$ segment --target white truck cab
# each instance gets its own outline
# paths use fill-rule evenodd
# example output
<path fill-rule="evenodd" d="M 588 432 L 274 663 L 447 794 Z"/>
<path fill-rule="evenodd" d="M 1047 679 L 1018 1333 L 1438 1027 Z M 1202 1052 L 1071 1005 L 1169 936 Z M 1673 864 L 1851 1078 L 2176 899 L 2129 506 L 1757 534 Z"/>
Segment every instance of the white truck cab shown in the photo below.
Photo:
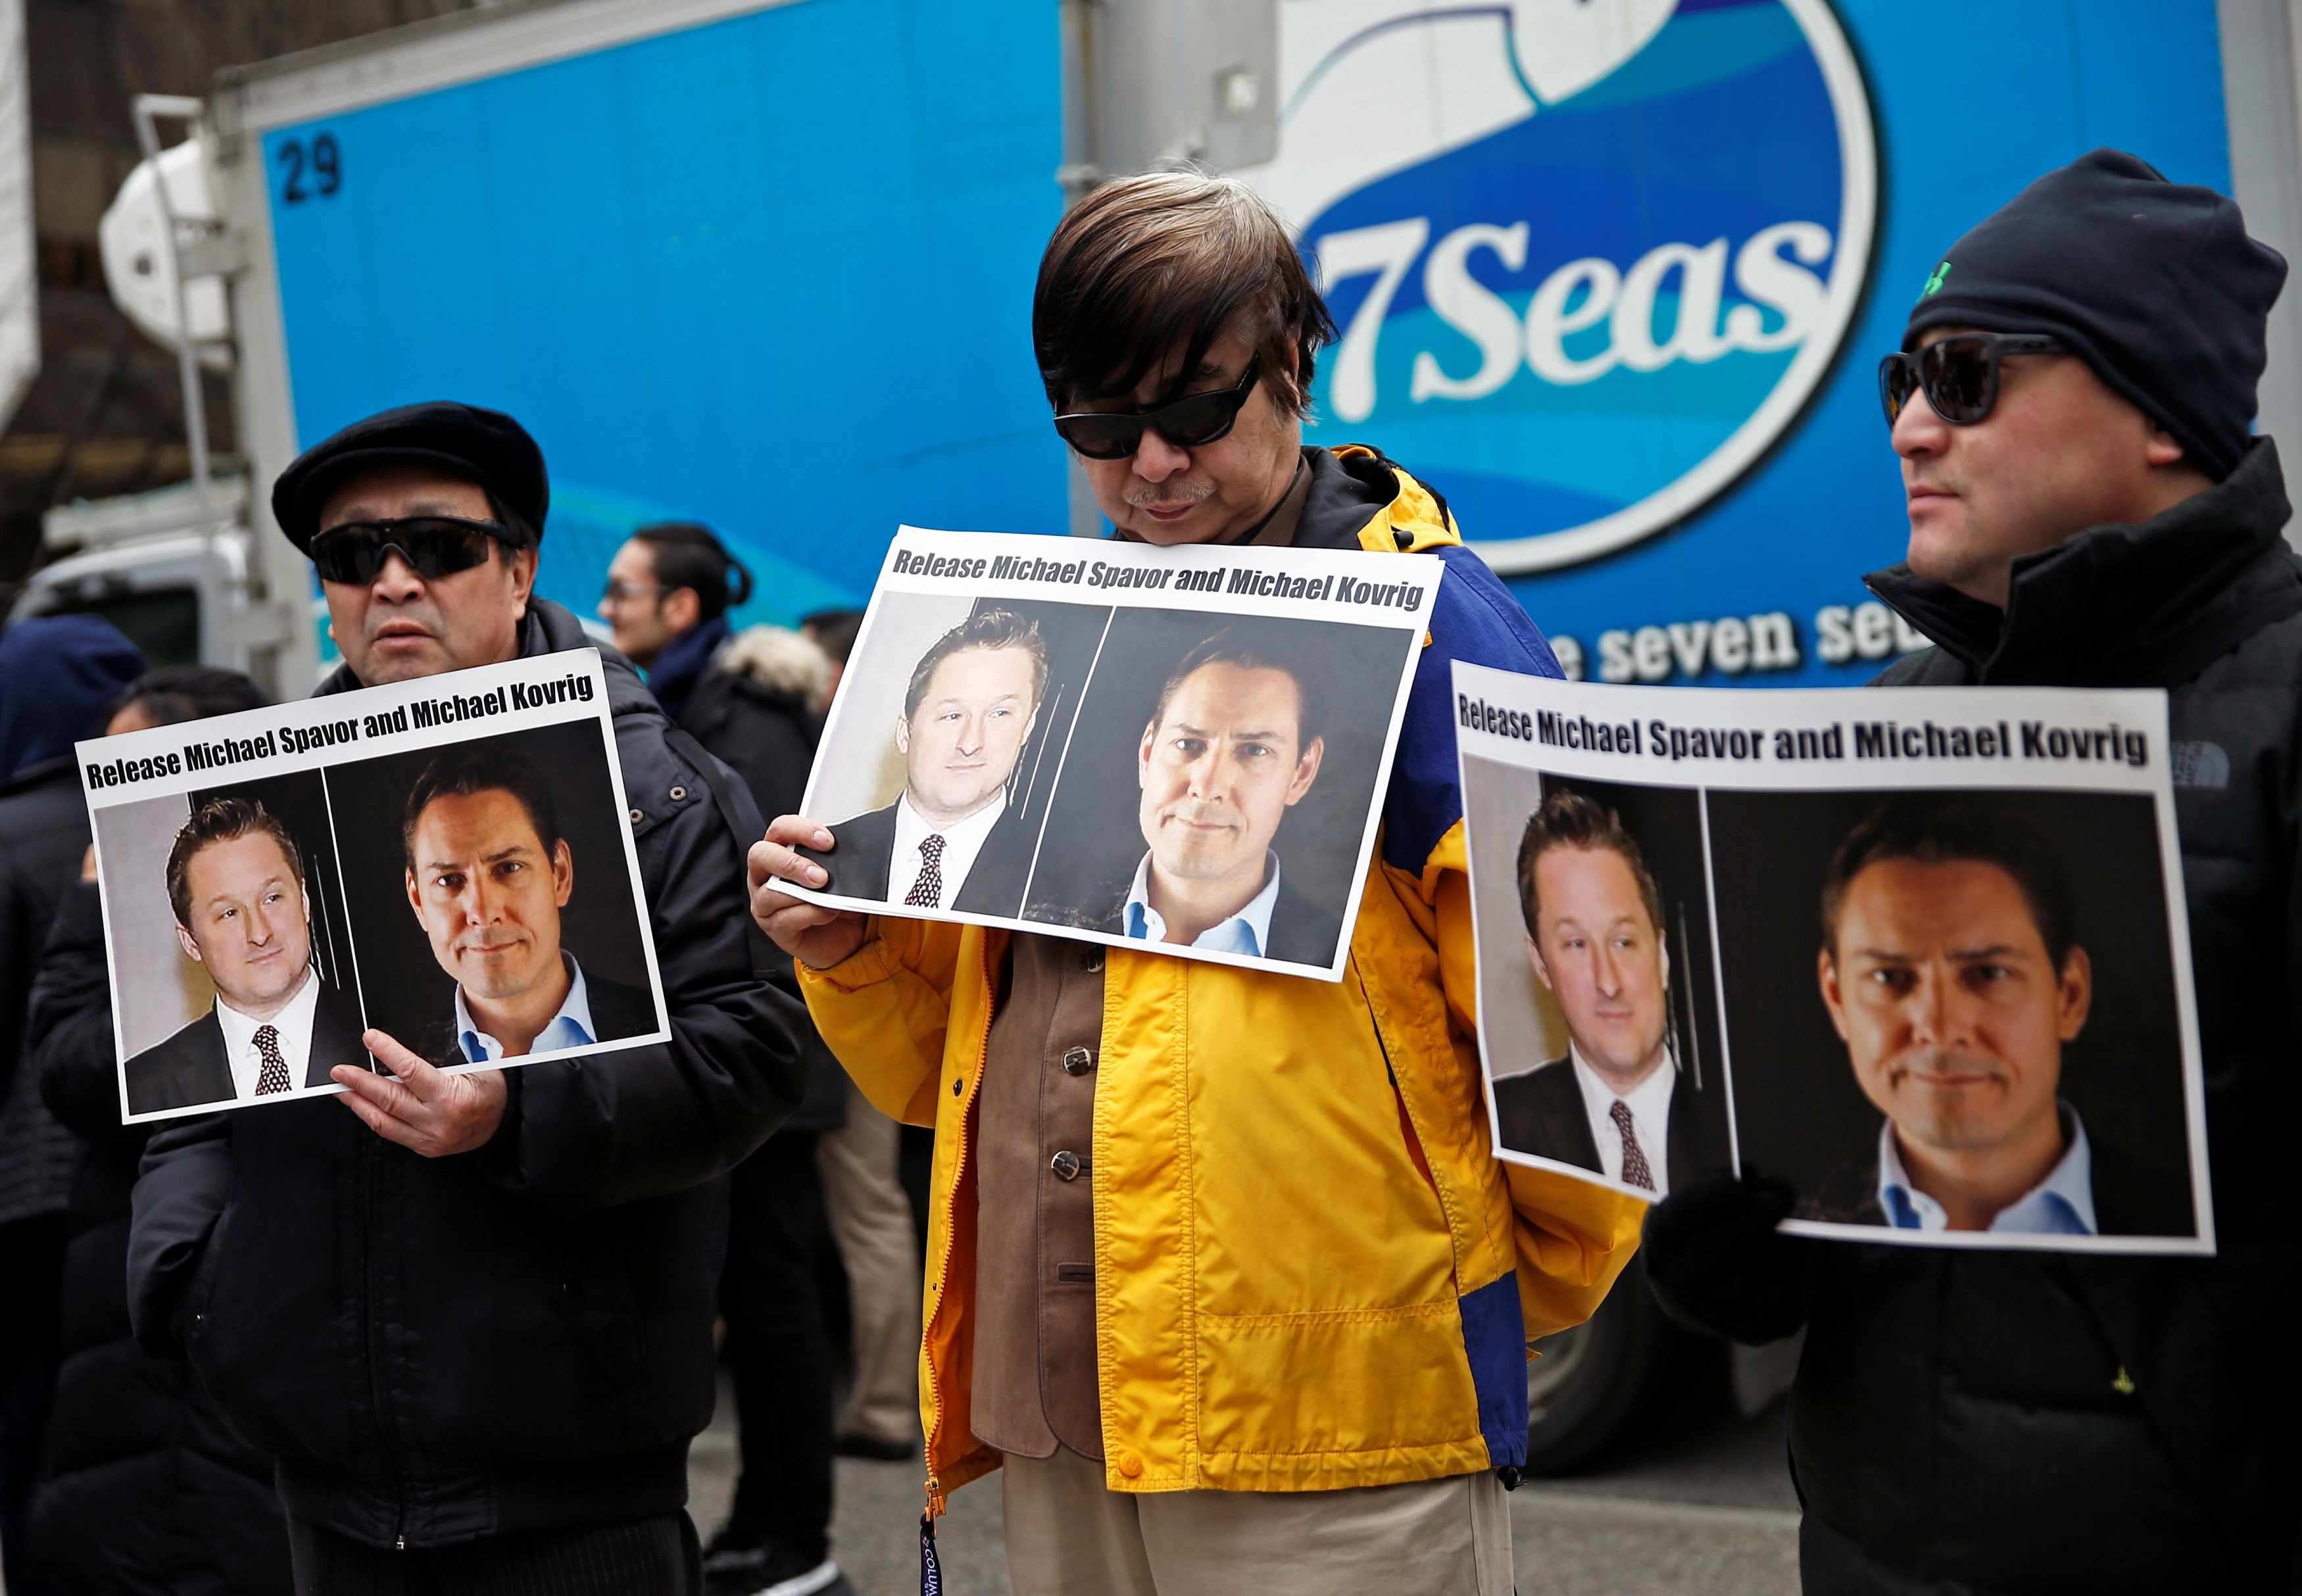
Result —
<path fill-rule="evenodd" d="M 254 573 L 245 477 L 216 476 L 203 491 L 191 482 L 135 495 L 60 506 L 46 512 L 43 524 L 43 564 L 27 581 L 8 617 L 81 613 L 100 615 L 137 644 L 154 666 L 205 661 L 269 679 L 273 669 L 272 611 L 261 601 L 260 577 Z"/>

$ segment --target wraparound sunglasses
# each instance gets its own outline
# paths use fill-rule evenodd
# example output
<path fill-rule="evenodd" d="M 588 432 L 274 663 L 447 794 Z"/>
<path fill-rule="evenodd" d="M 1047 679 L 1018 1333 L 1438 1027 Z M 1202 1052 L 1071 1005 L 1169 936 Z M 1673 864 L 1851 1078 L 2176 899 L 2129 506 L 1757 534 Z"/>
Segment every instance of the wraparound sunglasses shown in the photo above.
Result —
<path fill-rule="evenodd" d="M 1233 388 L 1187 395 L 1159 406 L 1134 411 L 1072 413 L 1054 417 L 1054 425 L 1061 436 L 1082 457 L 1098 460 L 1116 460 L 1131 457 L 1139 447 L 1144 432 L 1150 428 L 1175 448 L 1189 449 L 1212 443 L 1227 435 L 1259 377 L 1260 356 L 1251 360 L 1239 383 Z"/>
<path fill-rule="evenodd" d="M 428 581 L 477 567 L 489 559 L 491 542 L 500 542 L 508 547 L 525 547 L 525 541 L 501 523 L 444 516 L 424 516 L 342 524 L 322 532 L 310 545 L 313 560 L 323 581 L 362 585 L 373 582 L 390 553 L 397 551 L 417 575 Z"/>

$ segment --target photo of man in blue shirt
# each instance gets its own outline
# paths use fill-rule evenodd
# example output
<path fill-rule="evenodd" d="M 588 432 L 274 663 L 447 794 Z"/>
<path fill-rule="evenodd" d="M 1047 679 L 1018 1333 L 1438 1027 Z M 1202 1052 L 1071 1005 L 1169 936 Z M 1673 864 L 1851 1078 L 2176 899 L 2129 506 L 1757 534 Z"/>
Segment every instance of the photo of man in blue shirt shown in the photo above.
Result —
<path fill-rule="evenodd" d="M 1324 967 L 1332 960 L 1342 924 L 1289 886 L 1273 842 L 1290 809 L 1302 802 L 1318 777 L 1326 748 L 1311 687 L 1301 667 L 1235 627 L 1209 638 L 1188 652 L 1168 676 L 1138 747 L 1138 822 L 1147 849 L 1112 920 L 1102 928 L 1138 940 L 1193 945 L 1248 956 Z"/>
<path fill-rule="evenodd" d="M 450 750 L 428 765 L 409 794 L 403 824 L 407 895 L 441 968 L 456 981 L 452 1016 L 430 1029 L 418 1050 L 441 1064 L 483 1063 L 648 1034 L 660 1029 L 650 993 L 588 973 L 561 943 L 561 915 L 575 888 L 575 862 L 549 786 L 535 762 L 514 750 L 482 743 Z"/>
<path fill-rule="evenodd" d="M 1862 820 L 1838 848 L 1824 883 L 1818 974 L 1821 996 L 1864 1095 L 1883 1115 L 1874 1158 L 1840 1169 L 1796 1209 L 1800 1217 L 1918 1231 L 2071 1235 L 2189 1234 L 2189 1204 L 2180 1182 L 2091 1141 L 2080 1116 L 2061 1092 L 2063 1052 L 2084 1030 L 2094 998 L 2096 970 L 2075 930 L 2067 871 L 2053 845 L 2031 825 L 1975 799 L 1945 797 L 1893 801 Z"/>

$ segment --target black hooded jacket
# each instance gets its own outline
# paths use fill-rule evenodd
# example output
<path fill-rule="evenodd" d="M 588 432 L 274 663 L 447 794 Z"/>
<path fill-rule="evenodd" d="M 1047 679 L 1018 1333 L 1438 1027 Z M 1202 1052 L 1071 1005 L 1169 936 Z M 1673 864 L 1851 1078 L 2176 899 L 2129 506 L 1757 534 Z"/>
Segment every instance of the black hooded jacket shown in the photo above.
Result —
<path fill-rule="evenodd" d="M 28 1537 L 37 1574 L 62 1591 L 127 1596 L 286 1596 L 291 1586 L 288 1542 L 268 1459 L 232 1439 L 183 1363 L 147 1357 L 132 1338 L 124 1285 L 132 1189 L 150 1126 L 122 1125 L 102 909 L 97 886 L 77 880 L 67 885 L 31 992 L 23 1067 L 36 1071 L 49 1112 L 87 1143 L 67 1208 L 59 1365 Z"/>
<path fill-rule="evenodd" d="M 1806 1348 L 1789 1405 L 1792 1458 L 1803 1502 L 1802 1573 L 1808 1592 L 1996 1592 L 2289 1589 L 2302 1508 L 2291 1350 L 2302 1279 L 2302 1214 L 2290 1147 L 2302 1113 L 2302 904 L 2295 863 L 2302 844 L 2302 564 L 2280 534 L 2290 514 L 2273 444 L 2261 439 L 2222 483 L 2139 525 L 2104 525 L 2017 562 L 2004 614 L 1897 567 L 1871 576 L 1869 587 L 1937 644 L 1895 665 L 1881 685 L 2158 686 L 2169 690 L 2177 813 L 2203 1054 L 2218 1256 L 2199 1259 L 1984 1253 L 1764 1238 L 1734 1271 L 1689 1269 L 1693 1255 L 1669 1244 L 1650 1249 L 1656 1291 L 1680 1317 L 1743 1340 L 1764 1341 L 1807 1324 Z"/>
<path fill-rule="evenodd" d="M 316 1097 L 165 1125 L 153 1136 L 136 1190 L 128 1272 L 138 1339 L 156 1350 L 180 1345 L 235 1432 L 273 1458 L 290 1515 L 373 1545 L 416 1547 L 670 1512 L 685 1502 L 686 1446 L 713 1410 L 713 1321 L 726 1219 L 725 1173 L 763 1140 L 800 1096 L 797 1001 L 767 979 L 775 963 L 747 913 L 743 845 L 763 829 L 746 793 L 716 760 L 706 772 L 676 752 L 670 725 L 622 655 L 589 639 L 565 609 L 535 600 L 521 628 L 521 657 L 595 647 L 602 657 L 623 779 L 673 1035 L 669 1043 L 511 1069 L 502 1128 L 475 1152 L 429 1160 L 375 1136 L 341 1103 Z M 744 836 L 723 815 L 713 785 L 730 794 Z M 357 685 L 340 670 L 321 693 Z"/>

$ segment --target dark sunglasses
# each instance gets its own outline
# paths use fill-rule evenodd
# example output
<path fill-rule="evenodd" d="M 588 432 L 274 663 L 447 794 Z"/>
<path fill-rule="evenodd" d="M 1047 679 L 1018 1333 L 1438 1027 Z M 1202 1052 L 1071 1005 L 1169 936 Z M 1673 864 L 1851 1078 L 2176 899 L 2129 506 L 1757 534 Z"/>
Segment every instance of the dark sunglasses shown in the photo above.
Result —
<path fill-rule="evenodd" d="M 1890 427 L 1896 422 L 1913 392 L 1922 390 L 1929 405 L 1943 421 L 1954 425 L 1971 425 L 1987 418 L 1998 395 L 2001 359 L 2009 355 L 2057 354 L 2069 352 L 2057 340 L 2047 336 L 1977 333 L 1945 337 L 1914 353 L 1893 353 L 1881 359 L 1878 374 L 1881 402 Z"/>
<path fill-rule="evenodd" d="M 427 581 L 475 567 L 488 561 L 491 542 L 501 542 L 508 547 L 524 546 L 524 542 L 503 524 L 444 516 L 421 516 L 339 525 L 320 533 L 311 544 L 311 555 L 320 577 L 328 582 L 358 584 L 372 583 L 391 552 L 397 551 L 417 575 Z"/>
<path fill-rule="evenodd" d="M 1189 449 L 1212 443 L 1227 435 L 1259 377 L 1260 356 L 1251 361 L 1235 388 L 1187 395 L 1159 406 L 1130 412 L 1086 412 L 1058 416 L 1053 419 L 1057 433 L 1082 457 L 1099 460 L 1116 460 L 1131 457 L 1139 447 L 1144 431 L 1153 429 L 1175 448 Z"/>

